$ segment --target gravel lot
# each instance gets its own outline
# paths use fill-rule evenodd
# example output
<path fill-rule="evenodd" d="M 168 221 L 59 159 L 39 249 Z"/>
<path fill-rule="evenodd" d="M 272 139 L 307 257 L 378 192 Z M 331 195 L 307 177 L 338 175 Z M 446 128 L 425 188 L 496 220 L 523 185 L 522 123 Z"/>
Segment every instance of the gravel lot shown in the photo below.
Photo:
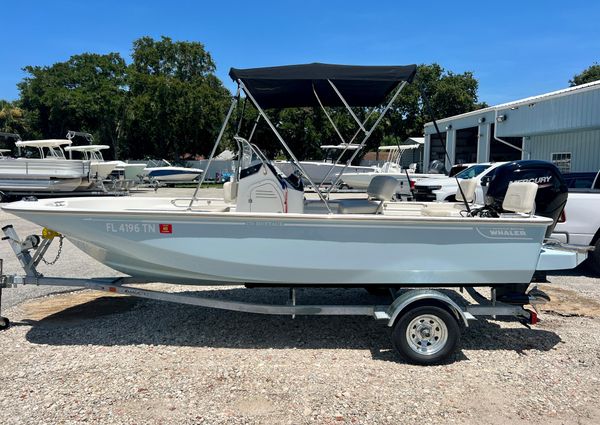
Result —
<path fill-rule="evenodd" d="M 426 367 L 407 365 L 392 350 L 389 328 L 366 317 L 272 317 L 223 311 L 102 294 L 87 290 L 63 292 L 69 288 L 54 288 L 50 296 L 48 288 L 22 287 L 3 291 L 2 311 L 15 325 L 0 334 L 0 424 L 46 423 L 179 423 L 358 424 L 390 423 L 589 424 L 600 422 L 600 279 L 588 276 L 585 268 L 550 276 L 551 284 L 542 286 L 554 297 L 541 316 L 542 322 L 531 330 L 515 322 L 479 319 L 463 334 L 460 352 L 446 365 Z M 55 266 L 39 268 L 48 276 L 109 276 L 118 274 L 87 257 L 66 241 L 62 257 Z M 280 301 L 287 297 L 286 289 L 242 289 L 234 287 L 201 287 L 197 292 L 252 301 Z M 302 302 L 384 302 L 360 290 L 336 289 L 298 291 Z M 2 212 L 0 225 L 14 224 L 21 236 L 34 232 L 35 226 Z M 21 272 L 7 243 L 0 244 L 5 273 Z M 198 288 L 154 284 L 158 289 L 189 292 Z"/>

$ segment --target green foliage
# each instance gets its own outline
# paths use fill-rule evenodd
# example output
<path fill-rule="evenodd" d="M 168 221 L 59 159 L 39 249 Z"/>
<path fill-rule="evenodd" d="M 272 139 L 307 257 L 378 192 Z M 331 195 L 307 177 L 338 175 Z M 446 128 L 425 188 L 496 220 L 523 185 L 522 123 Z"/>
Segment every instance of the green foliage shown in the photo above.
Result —
<path fill-rule="evenodd" d="M 21 135 L 21 137 L 26 137 L 32 134 L 29 125 L 28 119 L 30 114 L 27 111 L 20 107 L 18 102 L 9 102 L 4 100 L 0 100 L 0 131 L 7 133 L 15 133 Z M 4 148 L 12 148 L 13 139 L 0 144 Z"/>
<path fill-rule="evenodd" d="M 570 86 L 575 86 L 591 82 L 600 80 L 600 64 L 596 63 L 587 68 L 579 74 L 575 75 L 569 82 Z"/>
<path fill-rule="evenodd" d="M 471 72 L 456 74 L 443 68 L 436 63 L 429 65 L 419 65 L 415 79 L 412 84 L 407 85 L 399 97 L 394 108 L 386 121 L 386 125 L 384 142 L 392 144 L 405 140 L 411 136 L 422 136 L 424 125 L 433 118 L 437 119 L 460 114 L 485 107 L 486 103 L 478 103 L 477 91 L 478 83 Z M 434 117 L 432 118 L 424 101 L 423 94 L 428 100 Z"/>
<path fill-rule="evenodd" d="M 176 158 L 186 153 L 208 155 L 218 133 L 224 112 L 229 104 L 231 96 L 214 74 L 215 65 L 210 55 L 199 42 L 173 42 L 170 38 L 162 37 L 158 42 L 147 36 L 134 41 L 132 54 L 133 62 L 129 67 L 128 74 L 129 91 L 125 115 L 125 137 L 123 149 L 128 157 L 153 157 Z"/>
<path fill-rule="evenodd" d="M 0 102 L 0 129 L 19 132 L 24 138 L 47 138 L 64 137 L 68 130 L 91 132 L 98 143 L 111 145 L 116 156 L 124 158 L 142 158 L 146 157 L 176 159 L 186 155 L 208 155 L 217 136 L 232 96 L 215 75 L 216 66 L 209 52 L 198 42 L 174 41 L 167 37 L 155 40 L 150 37 L 143 37 L 133 42 L 132 63 L 128 65 L 118 53 L 100 54 L 84 53 L 50 66 L 29 66 L 24 68 L 28 75 L 18 85 L 22 97 L 15 103 Z M 455 74 L 436 64 L 419 66 L 415 82 L 407 85 L 386 117 L 371 137 L 365 151 L 383 144 L 395 144 L 409 137 L 422 134 L 424 124 L 431 119 L 424 107 L 422 92 L 426 93 L 437 118 L 463 113 L 485 106 L 477 102 L 477 82 L 471 73 Z M 342 141 L 320 108 L 297 108 L 267 111 L 271 120 L 299 159 L 321 159 L 324 153 L 319 146 L 325 144 L 337 144 Z M 364 136 L 357 124 L 344 108 L 329 108 L 329 113 L 345 140 L 360 143 Z M 253 139 L 270 158 L 288 156 L 265 121 L 261 119 Z M 249 106 L 244 109 L 240 135 L 247 137 L 251 131 L 258 112 Z M 224 140 L 224 147 L 236 148 L 232 138 L 238 126 L 234 124 L 228 127 Z M 371 111 L 365 108 L 353 108 L 360 120 L 364 120 Z M 367 128 L 378 118 L 382 108 L 376 108 L 369 117 Z M 233 123 L 242 112 L 238 106 L 234 114 Z"/>
<path fill-rule="evenodd" d="M 85 53 L 80 55 L 74 55 L 67 61 L 44 67 L 28 66 L 23 69 L 30 75 L 18 84 L 21 95 L 21 107 L 30 113 L 30 127 L 38 137 L 51 138 L 64 138 L 68 130 L 79 130 L 94 133 L 96 139 L 111 146 L 116 147 L 118 129 L 126 91 L 126 63 L 118 53 L 111 53 L 104 55 Z"/>

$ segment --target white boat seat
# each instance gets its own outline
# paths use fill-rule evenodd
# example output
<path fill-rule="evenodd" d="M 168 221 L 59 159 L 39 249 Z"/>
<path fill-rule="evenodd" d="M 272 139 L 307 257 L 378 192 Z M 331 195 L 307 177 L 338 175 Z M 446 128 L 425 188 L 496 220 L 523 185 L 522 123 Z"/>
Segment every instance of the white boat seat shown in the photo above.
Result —
<path fill-rule="evenodd" d="M 475 193 L 477 185 L 477 180 L 473 178 L 469 179 L 463 179 L 459 181 L 459 185 L 462 190 L 462 194 L 461 195 L 461 190 L 457 190 L 455 197 L 456 201 L 461 202 L 465 201 L 469 203 L 474 202 L 475 198 Z M 464 193 L 464 199 L 462 195 Z"/>
<path fill-rule="evenodd" d="M 538 188 L 538 184 L 531 182 L 514 182 L 509 185 L 505 196 L 502 205 L 503 210 L 518 213 L 532 214 L 535 208 L 535 199 Z"/>
<path fill-rule="evenodd" d="M 374 176 L 371 180 L 367 189 L 367 194 L 370 199 L 352 199 L 340 200 L 338 204 L 338 214 L 376 214 L 381 210 L 383 203 L 392 199 L 395 194 L 396 188 L 399 182 L 394 178 L 390 176 Z"/>
<path fill-rule="evenodd" d="M 227 203 L 234 203 L 237 198 L 237 194 L 238 184 L 239 183 L 230 181 L 223 184 L 224 197 L 224 201 Z"/>

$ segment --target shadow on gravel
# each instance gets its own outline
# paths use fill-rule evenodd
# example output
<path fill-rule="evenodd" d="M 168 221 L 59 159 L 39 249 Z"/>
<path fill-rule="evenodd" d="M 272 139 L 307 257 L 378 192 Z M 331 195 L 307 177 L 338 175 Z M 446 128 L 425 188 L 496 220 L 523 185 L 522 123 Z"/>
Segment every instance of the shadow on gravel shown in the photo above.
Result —
<path fill-rule="evenodd" d="M 342 316 L 297 316 L 295 320 L 288 316 L 276 316 L 242 313 L 127 297 L 101 297 L 88 302 L 67 308 L 37 321 L 29 321 L 32 327 L 26 335 L 30 343 L 54 345 L 83 345 L 122 346 L 143 344 L 246 349 L 351 349 L 370 350 L 374 359 L 395 362 L 401 361 L 392 346 L 389 329 L 385 323 L 378 323 L 370 317 Z M 470 350 L 507 350 L 521 352 L 528 350 L 549 350 L 561 341 L 557 334 L 544 330 L 521 328 L 501 328 L 496 324 L 481 319 L 473 323 L 462 336 L 461 347 Z M 298 302 L 304 304 L 385 304 L 387 299 L 369 295 L 363 289 L 304 289 L 298 291 Z M 185 294 L 253 302 L 284 303 L 288 293 L 286 289 L 278 288 L 242 289 L 190 292 Z M 453 361 L 467 359 L 460 352 Z"/>
<path fill-rule="evenodd" d="M 548 276 L 550 279 L 554 276 L 576 276 L 592 278 L 600 278 L 600 275 L 596 274 L 587 264 L 588 263 L 584 262 L 574 269 L 558 270 L 548 272 Z"/>

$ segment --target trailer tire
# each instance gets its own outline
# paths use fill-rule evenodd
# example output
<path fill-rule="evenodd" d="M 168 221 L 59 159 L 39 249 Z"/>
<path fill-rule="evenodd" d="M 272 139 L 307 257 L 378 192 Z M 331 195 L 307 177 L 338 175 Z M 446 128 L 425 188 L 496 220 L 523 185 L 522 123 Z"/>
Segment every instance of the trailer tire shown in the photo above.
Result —
<path fill-rule="evenodd" d="M 8 329 L 10 326 L 10 322 L 8 318 L 4 317 L 0 317 L 0 331 L 3 330 Z"/>
<path fill-rule="evenodd" d="M 587 262 L 589 267 L 595 274 L 600 275 L 600 238 L 596 241 L 595 245 L 595 249 L 588 254 L 588 258 Z"/>
<path fill-rule="evenodd" d="M 458 344 L 460 337 L 460 328 L 455 317 L 445 309 L 434 306 L 418 306 L 407 311 L 400 317 L 394 326 L 392 334 L 392 342 L 400 355 L 411 363 L 423 365 L 430 365 L 442 363 L 453 353 Z"/>

